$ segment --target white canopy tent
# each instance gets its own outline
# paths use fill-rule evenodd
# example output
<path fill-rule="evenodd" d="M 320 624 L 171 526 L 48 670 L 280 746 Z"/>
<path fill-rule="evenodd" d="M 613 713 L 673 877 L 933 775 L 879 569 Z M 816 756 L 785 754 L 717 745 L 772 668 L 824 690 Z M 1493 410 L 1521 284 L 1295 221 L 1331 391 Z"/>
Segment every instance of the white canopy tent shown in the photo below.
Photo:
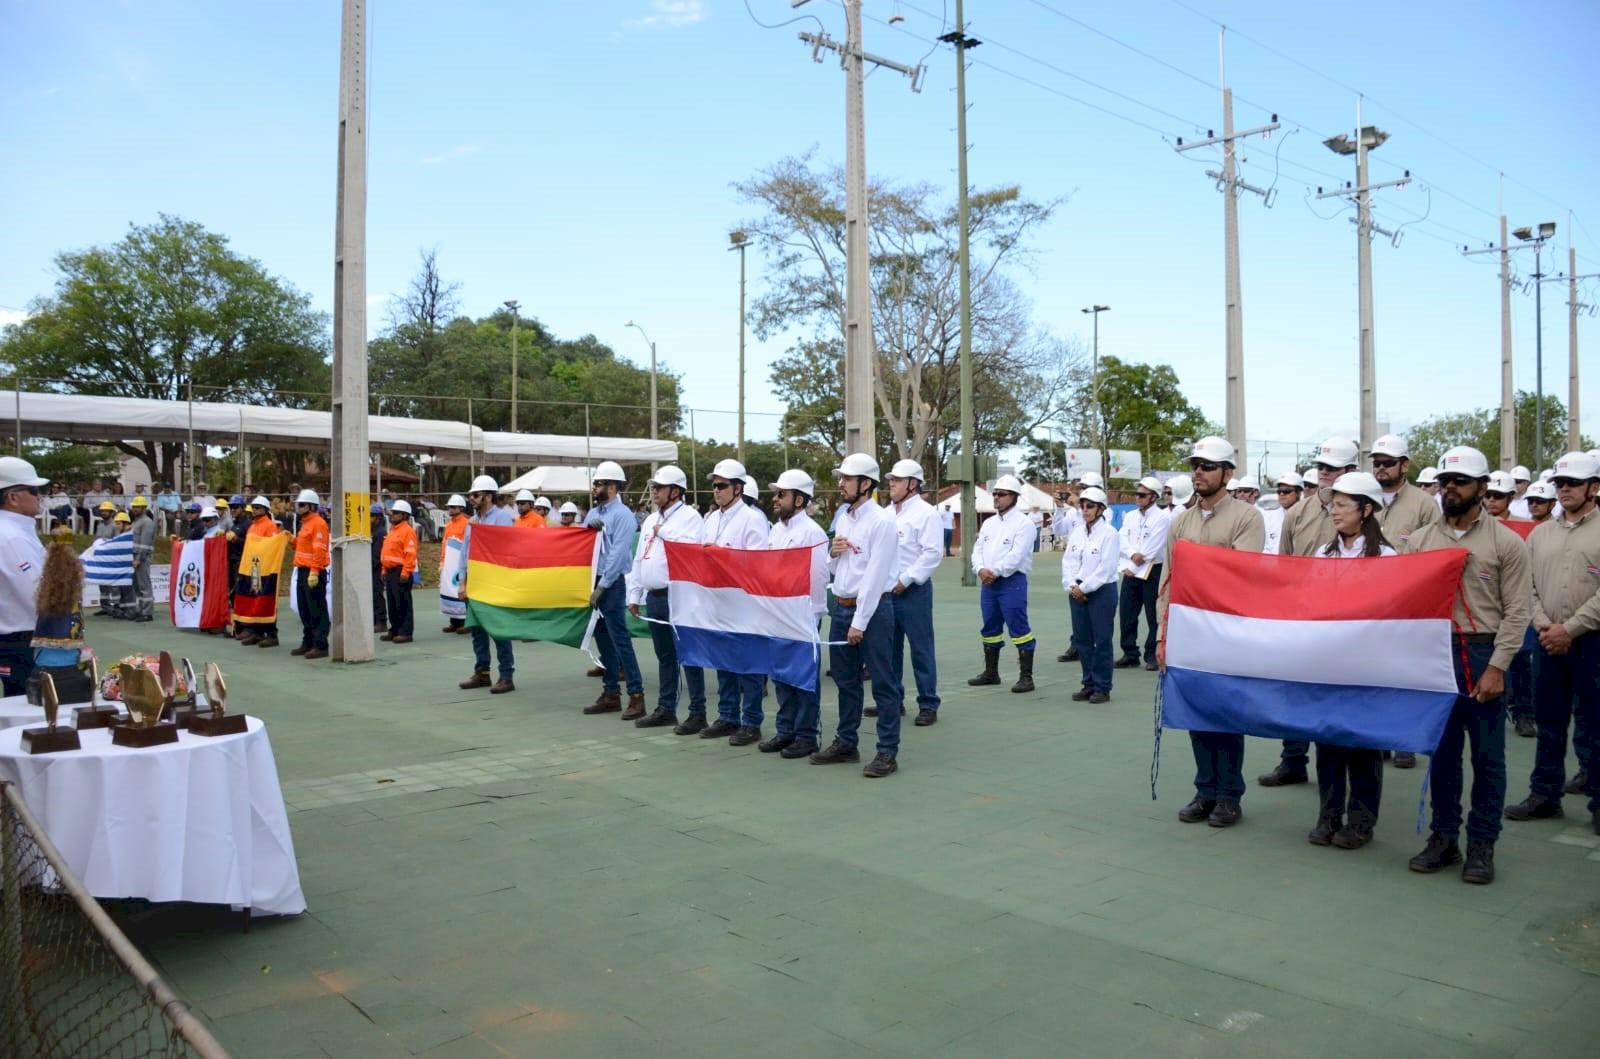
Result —
<path fill-rule="evenodd" d="M 588 493 L 590 489 L 590 470 L 582 467 L 538 466 L 501 486 L 503 491 L 515 492 L 525 488 L 537 493 L 553 493 L 557 494 Z"/>
<path fill-rule="evenodd" d="M 983 487 L 975 487 L 975 510 L 979 515 L 996 513 L 991 494 Z M 959 491 L 936 505 L 941 511 L 949 511 L 959 515 L 961 511 L 961 495 Z"/>
<path fill-rule="evenodd" d="M 562 466 L 591 467 L 604 459 L 626 465 L 674 463 L 677 458 L 677 444 L 671 441 L 595 436 L 581 436 L 482 431 L 483 442 L 471 459 L 475 464 Z M 440 452 L 438 459 L 439 464 L 468 463 L 467 454 Z"/>
<path fill-rule="evenodd" d="M 1023 510 L 1030 511 L 1036 510 L 1047 511 L 1053 511 L 1055 504 L 1054 500 L 1051 496 L 1030 483 L 1023 483 L 1023 489 L 1018 501 Z"/>

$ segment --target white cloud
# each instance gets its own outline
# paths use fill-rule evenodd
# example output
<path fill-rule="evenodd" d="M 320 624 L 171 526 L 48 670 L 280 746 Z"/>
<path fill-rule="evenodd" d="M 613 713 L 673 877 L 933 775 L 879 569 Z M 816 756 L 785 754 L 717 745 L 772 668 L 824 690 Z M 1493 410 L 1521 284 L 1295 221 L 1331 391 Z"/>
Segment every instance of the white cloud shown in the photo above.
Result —
<path fill-rule="evenodd" d="M 481 150 L 481 144 L 462 144 L 440 153 L 424 156 L 421 160 L 423 164 L 432 165 L 454 160 L 474 154 Z"/>
<path fill-rule="evenodd" d="M 710 13 L 706 0 L 650 0 L 651 14 L 640 18 L 628 20 L 625 24 L 629 29 L 657 29 L 674 28 L 696 24 L 708 18 Z"/>
<path fill-rule="evenodd" d="M 19 324 L 25 320 L 29 315 L 28 311 L 0 307 L 0 327 Z"/>

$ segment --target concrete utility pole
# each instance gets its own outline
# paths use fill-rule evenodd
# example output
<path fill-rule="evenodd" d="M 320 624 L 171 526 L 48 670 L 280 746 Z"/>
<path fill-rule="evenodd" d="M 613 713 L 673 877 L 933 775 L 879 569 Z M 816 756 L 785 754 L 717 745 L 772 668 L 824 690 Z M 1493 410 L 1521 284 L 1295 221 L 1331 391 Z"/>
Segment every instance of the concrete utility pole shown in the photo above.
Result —
<path fill-rule="evenodd" d="M 366 133 L 367 125 L 365 0 L 343 0 L 341 49 L 334 313 L 331 492 L 328 503 L 337 542 L 332 551 L 333 596 L 330 638 L 331 657 L 337 661 L 360 662 L 375 658 L 369 510 L 370 502 L 366 325 Z"/>
<path fill-rule="evenodd" d="M 738 230 L 730 233 L 730 251 L 738 250 L 740 265 L 739 305 L 738 411 L 737 430 L 737 459 L 742 463 L 744 459 L 745 431 L 745 397 L 746 313 L 745 309 L 746 289 L 745 252 L 748 245 L 748 237 L 744 231 Z"/>
<path fill-rule="evenodd" d="M 1579 373 L 1578 360 L 1577 321 L 1579 310 L 1593 308 L 1578 300 L 1577 281 L 1598 277 L 1600 273 L 1580 275 L 1576 273 L 1576 252 L 1570 241 L 1571 230 L 1569 214 L 1569 267 L 1567 273 L 1547 276 L 1536 275 L 1535 283 L 1565 283 L 1568 288 L 1569 330 L 1569 395 L 1567 415 L 1567 446 L 1565 451 L 1577 451 L 1581 445 L 1578 404 L 1579 397 L 1578 386 Z M 1542 387 L 1539 401 L 1542 408 Z M 1542 385 L 1542 373 L 1539 381 Z"/>
<path fill-rule="evenodd" d="M 845 342 L 845 445 L 847 452 L 876 453 L 873 381 L 875 358 L 870 289 L 867 185 L 864 139 L 864 73 L 866 63 L 894 70 L 911 78 L 913 91 L 920 91 L 923 66 L 910 67 L 862 51 L 861 0 L 841 0 L 846 16 L 846 40 L 842 45 L 824 34 L 800 33 L 800 40 L 812 45 L 814 60 L 820 62 L 822 49 L 839 53 L 846 78 L 846 303 L 843 323 Z"/>
<path fill-rule="evenodd" d="M 1098 315 L 1111 308 L 1106 305 L 1095 304 L 1090 307 L 1082 308 L 1081 313 L 1092 315 L 1093 325 L 1091 394 L 1091 400 L 1094 412 L 1094 431 L 1092 440 L 1095 448 L 1100 453 L 1101 465 L 1097 470 L 1104 475 L 1108 472 L 1108 458 L 1102 426 L 1103 419 L 1098 390 Z"/>
<path fill-rule="evenodd" d="M 625 326 L 638 330 L 649 346 L 651 355 L 650 378 L 651 437 L 654 441 L 658 436 L 657 370 L 657 358 L 656 345 L 641 326 L 630 320 Z"/>
<path fill-rule="evenodd" d="M 1219 33 L 1219 61 L 1222 88 L 1223 132 L 1219 138 L 1210 129 L 1206 138 L 1189 144 L 1179 137 L 1175 148 L 1179 153 L 1220 144 L 1223 148 L 1223 165 L 1221 171 L 1207 170 L 1206 175 L 1216 181 L 1217 190 L 1224 195 L 1225 253 L 1225 328 L 1226 430 L 1230 444 L 1243 456 L 1247 453 L 1246 415 L 1242 326 L 1242 301 L 1238 241 L 1238 196 L 1244 190 L 1260 196 L 1269 209 L 1274 203 L 1277 191 L 1251 185 L 1237 178 L 1235 142 L 1256 135 L 1267 137 L 1280 126 L 1274 113 L 1269 124 L 1239 132 L 1234 132 L 1231 88 L 1227 88 L 1225 61 L 1225 29 Z"/>
<path fill-rule="evenodd" d="M 1462 247 L 1463 256 L 1474 256 L 1486 253 L 1499 254 L 1501 290 L 1501 356 L 1500 469 L 1509 472 L 1516 463 L 1516 425 L 1510 297 L 1512 286 L 1510 266 L 1510 251 L 1517 248 L 1508 246 L 1507 220 L 1503 209 L 1503 173 L 1499 182 L 1499 200 L 1501 212 L 1499 219 L 1499 243 L 1476 251 Z"/>
<path fill-rule="evenodd" d="M 972 555 L 977 526 L 974 435 L 975 427 L 971 341 L 971 300 L 969 234 L 969 191 L 967 167 L 968 146 L 966 133 L 965 70 L 965 51 L 980 44 L 976 39 L 966 36 L 962 0 L 955 0 L 956 30 L 941 37 L 942 41 L 953 45 L 957 59 L 956 76 L 958 120 L 958 203 L 960 334 L 959 360 L 960 388 L 961 474 L 961 575 L 963 585 L 970 587 L 976 584 L 976 576 L 972 569 Z"/>
<path fill-rule="evenodd" d="M 1319 188 L 1317 198 L 1354 197 L 1357 208 L 1356 226 L 1358 239 L 1359 392 L 1360 451 L 1368 454 L 1377 435 L 1371 263 L 1371 241 L 1374 234 L 1383 234 L 1397 240 L 1396 233 L 1381 228 L 1372 221 L 1370 192 L 1384 187 L 1400 187 L 1410 182 L 1409 171 L 1399 180 L 1369 185 L 1367 155 L 1388 140 L 1388 134 L 1374 127 L 1361 125 L 1362 104 L 1358 95 L 1356 114 L 1356 134 L 1354 140 L 1341 134 L 1325 141 L 1325 146 L 1340 155 L 1356 155 L 1356 185 L 1325 193 Z"/>
<path fill-rule="evenodd" d="M 510 417 L 510 431 L 514 433 L 518 432 L 518 403 L 519 357 L 518 341 L 519 337 L 520 303 L 514 299 L 505 301 L 504 304 L 512 316 L 511 400 Z M 517 465 L 513 462 L 509 469 L 511 479 L 517 477 Z"/>

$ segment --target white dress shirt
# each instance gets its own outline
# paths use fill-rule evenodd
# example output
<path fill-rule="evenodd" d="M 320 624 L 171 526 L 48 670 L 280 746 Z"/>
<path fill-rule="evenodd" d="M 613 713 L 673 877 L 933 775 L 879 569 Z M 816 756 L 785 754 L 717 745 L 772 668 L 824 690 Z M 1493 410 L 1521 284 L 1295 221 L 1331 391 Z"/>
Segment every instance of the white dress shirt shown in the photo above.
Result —
<path fill-rule="evenodd" d="M 34 632 L 37 624 L 36 595 L 42 575 L 45 556 L 44 546 L 39 540 L 34 520 L 16 512 L 0 511 L 0 633 Z"/>
<path fill-rule="evenodd" d="M 806 512 L 799 511 L 786 521 L 780 519 L 772 524 L 768 539 L 768 548 L 774 550 L 805 547 L 811 548 L 810 573 L 810 590 L 813 614 L 820 615 L 826 612 L 826 590 L 829 573 L 828 539 L 826 534 Z"/>
<path fill-rule="evenodd" d="M 1087 594 L 1116 581 L 1121 542 L 1117 532 L 1112 530 L 1108 519 L 1103 516 L 1090 527 L 1079 525 L 1071 532 L 1062 561 L 1062 584 L 1064 590 L 1069 590 L 1075 585 Z"/>
<path fill-rule="evenodd" d="M 668 507 L 665 512 L 655 511 L 647 517 L 641 529 L 632 566 L 626 576 L 627 598 L 630 605 L 643 605 L 648 591 L 668 589 L 669 581 L 664 542 L 696 543 L 701 542 L 704 522 L 699 513 L 679 500 Z"/>
<path fill-rule="evenodd" d="M 1065 539 L 1069 537 L 1073 529 L 1083 524 L 1082 514 L 1077 508 L 1063 505 L 1055 509 L 1052 521 L 1052 531 L 1054 536 Z"/>
<path fill-rule="evenodd" d="M 1283 526 L 1287 512 L 1281 507 L 1269 510 L 1261 510 L 1265 530 L 1263 552 L 1267 554 L 1280 554 L 1280 545 Z"/>
<path fill-rule="evenodd" d="M 1526 521 L 1531 520 L 1532 516 L 1526 496 L 1513 498 L 1509 506 L 1508 512 L 1509 518 Z"/>
<path fill-rule="evenodd" d="M 1166 536 L 1171 517 L 1153 504 L 1147 511 L 1132 510 L 1124 514 L 1119 536 L 1120 542 L 1120 556 L 1118 570 L 1139 580 L 1147 580 L 1155 565 L 1164 561 Z M 1135 554 L 1142 554 L 1145 562 L 1135 565 L 1130 557 Z"/>
<path fill-rule="evenodd" d="M 1018 572 L 1026 574 L 1031 570 L 1034 539 L 1034 527 L 1025 514 L 1014 505 L 1007 513 L 994 515 L 983 523 L 975 540 L 972 555 L 972 566 L 975 573 L 985 569 L 992 571 L 997 577 L 1005 577 Z"/>
<path fill-rule="evenodd" d="M 938 511 L 919 495 L 914 495 L 894 508 L 898 548 L 896 567 L 897 581 L 908 589 L 929 580 L 943 556 L 943 534 Z"/>
<path fill-rule="evenodd" d="M 850 545 L 843 554 L 830 560 L 835 597 L 857 599 L 851 627 L 864 632 L 881 601 L 881 596 L 893 589 L 898 546 L 893 515 L 869 498 L 853 511 L 843 507 L 835 523 L 836 539 L 845 538 Z"/>
<path fill-rule="evenodd" d="M 760 509 L 745 503 L 740 499 L 725 509 L 715 507 L 704 519 L 703 543 L 738 549 L 762 549 L 766 547 L 769 530 L 769 524 Z"/>

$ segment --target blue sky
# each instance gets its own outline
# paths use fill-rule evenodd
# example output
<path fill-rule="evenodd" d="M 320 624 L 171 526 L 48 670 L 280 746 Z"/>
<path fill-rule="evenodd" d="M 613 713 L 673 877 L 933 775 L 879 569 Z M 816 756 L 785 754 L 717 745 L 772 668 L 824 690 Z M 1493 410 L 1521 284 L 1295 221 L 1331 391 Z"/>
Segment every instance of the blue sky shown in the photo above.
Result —
<path fill-rule="evenodd" d="M 1400 429 L 1431 414 L 1498 403 L 1499 300 L 1494 264 L 1460 257 L 1460 244 L 1494 239 L 1498 169 L 1512 225 L 1556 220 L 1561 271 L 1574 210 L 1580 272 L 1600 272 L 1600 114 L 1592 45 L 1600 38 L 1600 5 L 1582 2 L 1303 5 L 1171 0 L 970 0 L 969 32 L 983 41 L 968 76 L 973 185 L 1018 183 L 1029 196 L 1070 198 L 1038 241 L 1039 261 L 1024 282 L 1043 326 L 1088 340 L 1082 305 L 1102 302 L 1101 353 L 1175 365 L 1190 395 L 1219 421 L 1223 411 L 1222 200 L 1196 161 L 1162 141 L 1221 126 L 1216 24 L 1228 23 L 1227 72 L 1240 128 L 1263 123 L 1272 109 L 1294 133 L 1248 146 L 1245 179 L 1278 186 L 1276 205 L 1240 204 L 1249 437 L 1292 443 L 1356 429 L 1356 234 L 1332 202 L 1306 203 L 1307 186 L 1353 178 L 1353 165 L 1322 147 L 1321 136 L 1354 127 L 1357 89 L 1368 94 L 1364 117 L 1393 136 L 1374 157 L 1373 179 L 1392 179 L 1409 167 L 1418 183 L 1376 195 L 1379 223 L 1408 226 L 1400 246 L 1374 245 L 1378 412 Z M 369 291 L 374 327 L 428 246 L 474 315 L 514 297 L 562 336 L 591 332 L 644 363 L 649 353 L 628 319 L 646 327 L 697 409 L 734 408 L 738 264 L 725 233 L 748 214 L 730 186 L 785 155 L 816 148 L 819 161 L 843 160 L 843 78 L 836 63 L 814 64 L 794 33 L 816 23 L 761 29 L 740 0 L 595 0 L 565 3 L 375 1 L 371 6 Z M 331 308 L 339 3 L 0 0 L 0 137 L 7 146 L 0 191 L 11 208 L 0 234 L 0 312 L 14 313 L 51 286 L 56 251 L 115 240 L 129 225 L 169 211 L 204 223 Z M 954 59 L 945 47 L 932 51 L 923 92 L 885 71 L 867 81 L 867 156 L 874 176 L 955 187 Z M 912 63 L 942 30 L 944 0 L 866 0 L 866 49 Z M 1545 287 L 1546 389 L 1566 394 L 1565 287 Z M 1517 384 L 1534 383 L 1533 297 L 1513 295 Z M 764 370 L 784 344 L 751 344 L 748 390 L 751 412 L 780 413 Z M 840 37 L 844 12 L 831 0 L 791 12 L 787 0 L 748 0 L 763 22 L 812 14 Z M 732 415 L 697 413 L 698 433 L 732 436 Z M 1597 319 L 1580 316 L 1585 371 L 1596 361 Z M 1600 398 L 1591 384 L 1582 421 L 1600 435 Z M 771 436 L 777 416 L 751 416 L 750 434 Z M 752 287 L 760 290 L 762 259 L 750 255 Z"/>

